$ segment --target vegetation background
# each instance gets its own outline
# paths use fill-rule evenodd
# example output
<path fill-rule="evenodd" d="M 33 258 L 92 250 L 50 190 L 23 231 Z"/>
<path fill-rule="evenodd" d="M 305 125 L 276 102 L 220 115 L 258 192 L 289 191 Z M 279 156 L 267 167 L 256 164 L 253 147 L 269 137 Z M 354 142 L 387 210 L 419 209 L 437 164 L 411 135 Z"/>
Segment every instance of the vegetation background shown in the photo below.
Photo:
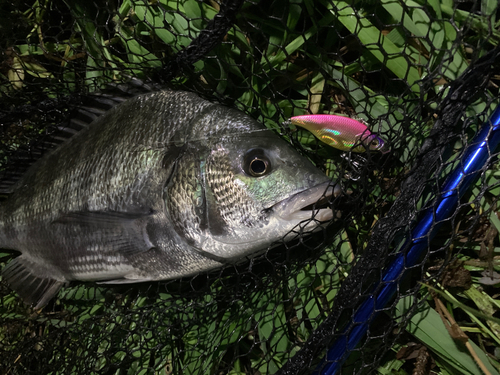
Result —
<path fill-rule="evenodd" d="M 126 289 L 72 283 L 43 311 L 31 311 L 3 283 L 0 290 L 0 373 L 209 374 L 273 374 L 306 343 L 331 310 L 339 287 L 365 249 L 376 222 L 388 212 L 433 125 L 450 84 L 458 80 L 468 66 L 500 43 L 498 1 L 408 0 L 291 0 L 245 1 L 222 42 L 191 66 L 183 66 L 165 85 L 175 89 L 190 90 L 246 112 L 280 134 L 330 176 L 340 181 L 348 197 L 340 204 L 341 218 L 321 233 L 308 237 L 299 232 L 297 239 L 248 264 L 187 280 L 141 285 Z M 56 133 L 86 95 L 135 77 L 147 82 L 194 41 L 222 8 L 215 0 L 4 1 L 0 3 L 0 95 L 1 155 L 5 172 L 14 161 L 17 150 Z M 447 227 L 439 232 L 423 262 L 401 286 L 396 302 L 386 309 L 357 351 L 349 357 L 342 373 L 415 374 L 498 374 L 500 370 L 499 271 L 500 247 L 498 206 L 500 171 L 496 161 L 482 175 Z M 292 116 L 308 113 L 338 113 L 361 119 L 392 145 L 390 154 L 344 154 L 321 143 L 305 130 L 292 128 L 286 121 Z M 498 77 L 493 77 L 487 90 L 473 98 L 439 167 L 429 171 L 428 188 L 414 199 L 415 218 L 435 194 L 439 182 L 456 166 L 463 147 L 498 104 Z M 385 253 L 389 257 L 410 223 L 402 222 L 399 236 Z M 13 255 L 8 251 L 1 251 L 0 262 L 6 263 Z M 445 326 L 453 323 L 456 328 L 454 340 Z M 348 322 L 351 311 L 347 308 L 342 319 Z M 476 357 L 463 344 L 468 340 Z"/>

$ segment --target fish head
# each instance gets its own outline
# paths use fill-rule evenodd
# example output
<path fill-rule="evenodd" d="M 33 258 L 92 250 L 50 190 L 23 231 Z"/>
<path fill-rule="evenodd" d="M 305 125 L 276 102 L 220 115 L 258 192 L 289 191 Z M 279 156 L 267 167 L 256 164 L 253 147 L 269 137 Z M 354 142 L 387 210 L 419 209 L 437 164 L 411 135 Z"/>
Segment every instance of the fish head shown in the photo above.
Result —
<path fill-rule="evenodd" d="M 333 218 L 333 210 L 328 207 L 315 209 L 314 204 L 322 198 L 327 200 L 336 194 L 340 194 L 340 188 L 334 185 L 329 178 L 276 134 L 249 118 L 250 126 L 232 126 L 233 131 L 214 134 L 207 131 L 210 136 L 201 143 L 192 143 L 193 151 L 182 157 L 177 168 L 176 176 L 193 176 L 191 181 L 178 181 L 183 187 L 183 194 L 189 189 L 198 191 L 196 198 L 186 200 L 183 207 L 179 208 L 179 194 L 166 194 L 166 203 L 175 224 L 178 234 L 187 239 L 192 248 L 209 257 L 225 262 L 234 262 L 268 248 L 273 243 L 282 239 L 300 223 L 304 230 L 310 231 Z M 178 217 L 180 211 L 189 212 L 190 218 Z"/>

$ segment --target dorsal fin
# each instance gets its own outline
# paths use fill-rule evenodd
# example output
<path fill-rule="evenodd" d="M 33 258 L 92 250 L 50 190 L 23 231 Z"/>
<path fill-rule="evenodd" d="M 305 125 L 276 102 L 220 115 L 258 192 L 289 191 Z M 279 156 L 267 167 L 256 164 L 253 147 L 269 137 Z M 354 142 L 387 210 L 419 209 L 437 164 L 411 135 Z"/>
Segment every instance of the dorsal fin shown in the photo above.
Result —
<path fill-rule="evenodd" d="M 152 83 L 146 83 L 138 79 L 134 78 L 125 83 L 114 83 L 107 85 L 102 92 L 78 96 L 78 103 L 66 109 L 68 113 L 64 121 L 56 125 L 50 125 L 45 129 L 45 133 L 27 144 L 19 146 L 16 150 L 3 155 L 5 159 L 0 168 L 0 194 L 9 194 L 17 182 L 35 162 L 51 150 L 57 147 L 84 129 L 91 123 L 115 106 L 137 95 L 159 90 L 159 86 Z M 8 119 L 4 122 L 8 124 Z"/>

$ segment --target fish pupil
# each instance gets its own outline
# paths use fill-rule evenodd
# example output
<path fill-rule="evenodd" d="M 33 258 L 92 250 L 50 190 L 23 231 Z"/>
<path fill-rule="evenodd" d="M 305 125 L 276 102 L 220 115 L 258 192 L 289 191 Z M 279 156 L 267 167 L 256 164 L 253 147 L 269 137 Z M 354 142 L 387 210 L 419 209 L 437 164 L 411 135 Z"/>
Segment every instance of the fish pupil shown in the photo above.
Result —
<path fill-rule="evenodd" d="M 263 160 L 259 159 L 255 159 L 251 161 L 250 166 L 250 170 L 253 175 L 258 176 L 262 175 L 266 172 L 267 168 L 267 163 Z"/>
<path fill-rule="evenodd" d="M 272 167 L 270 160 L 266 154 L 265 150 L 258 148 L 260 149 L 252 149 L 247 152 L 244 158 L 244 170 L 247 175 L 255 177 L 259 177 L 271 173 Z"/>

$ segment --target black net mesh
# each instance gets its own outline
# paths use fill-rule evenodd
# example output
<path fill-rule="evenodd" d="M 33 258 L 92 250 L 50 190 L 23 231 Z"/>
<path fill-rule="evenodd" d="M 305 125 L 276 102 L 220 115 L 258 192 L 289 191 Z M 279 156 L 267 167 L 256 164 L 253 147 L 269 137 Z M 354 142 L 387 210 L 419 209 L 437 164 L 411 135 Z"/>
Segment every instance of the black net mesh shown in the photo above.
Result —
<path fill-rule="evenodd" d="M 18 0 L 0 2 L 0 102 L 2 189 L 11 185 L 41 153 L 63 141 L 59 134 L 79 131 L 75 117 L 89 121 L 113 105 L 112 100 L 95 110 L 94 92 L 112 92 L 127 96 L 163 87 L 195 92 L 204 97 L 241 110 L 273 129 L 340 184 L 344 193 L 333 202 L 338 218 L 311 236 L 299 230 L 293 240 L 279 244 L 253 260 L 186 279 L 118 286 L 76 282 L 65 288 L 42 311 L 29 308 L 2 282 L 0 292 L 0 372 L 7 374 L 81 373 L 86 374 L 286 374 L 311 373 L 321 362 L 327 350 L 350 323 L 356 307 L 374 293 L 374 287 L 424 209 L 430 206 L 444 178 L 459 165 L 463 150 L 498 104 L 498 6 L 495 1 L 406 1 L 274 0 L 270 1 L 128 0 L 92 1 Z M 463 328 L 477 323 L 467 333 L 491 374 L 498 370 L 499 325 L 489 319 L 500 305 L 494 300 L 500 225 L 497 204 L 500 174 L 494 149 L 480 176 L 427 247 L 424 255 L 400 280 L 395 297 L 376 315 L 366 335 L 345 359 L 341 373 L 423 374 L 431 368 L 437 373 L 480 373 L 474 362 L 450 358 L 423 337 L 430 334 L 441 337 L 443 332 L 433 326 L 439 299 L 446 302 Z M 289 126 L 288 118 L 308 113 L 336 113 L 362 119 L 390 144 L 390 153 L 353 154 L 329 147 L 304 130 Z M 464 310 L 453 310 L 452 299 L 483 312 L 470 318 Z M 490 301 L 490 311 L 479 305 L 470 288 Z M 423 284 L 447 291 L 448 295 L 432 294 Z M 5 249 L 0 260 L 6 264 L 13 255 Z M 484 270 L 492 277 L 480 284 Z"/>

